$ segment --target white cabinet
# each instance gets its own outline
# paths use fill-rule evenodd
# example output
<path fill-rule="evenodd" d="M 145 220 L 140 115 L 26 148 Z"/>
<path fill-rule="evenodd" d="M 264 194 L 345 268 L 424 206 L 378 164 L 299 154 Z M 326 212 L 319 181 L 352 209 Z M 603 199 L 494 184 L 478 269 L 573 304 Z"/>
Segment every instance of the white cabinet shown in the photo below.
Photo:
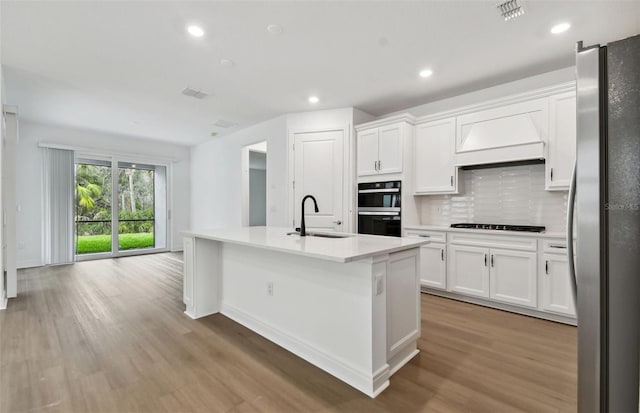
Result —
<path fill-rule="evenodd" d="M 576 93 L 574 91 L 551 96 L 549 99 L 549 134 L 546 161 L 545 167 L 546 171 L 545 186 L 547 190 L 566 190 L 569 186 L 573 166 L 575 162 L 576 150 Z"/>
<path fill-rule="evenodd" d="M 408 125 L 404 122 L 400 122 L 375 128 L 359 130 L 357 133 L 357 176 L 364 176 L 397 173 L 401 173 L 403 169 L 403 141 L 406 134 Z"/>
<path fill-rule="evenodd" d="M 378 156 L 379 160 L 378 165 L 378 174 L 397 173 L 402 172 L 403 166 L 403 124 L 396 124 L 379 128 L 378 147 Z"/>
<path fill-rule="evenodd" d="M 510 304 L 533 308 L 537 307 L 537 249 L 535 239 L 495 236 L 485 236 L 473 234 L 450 234 L 448 249 L 448 289 L 454 292 L 481 297 Z"/>
<path fill-rule="evenodd" d="M 490 298 L 507 303 L 531 307 L 537 307 L 537 283 L 536 262 L 537 256 L 536 252 L 517 251 L 500 249 L 490 249 Z"/>
<path fill-rule="evenodd" d="M 357 137 L 357 160 L 358 176 L 376 175 L 378 172 L 377 164 L 378 160 L 378 137 L 379 135 L 378 128 L 358 132 Z"/>
<path fill-rule="evenodd" d="M 457 117 L 456 148 L 456 164 L 460 166 L 544 158 L 544 143 L 547 139 L 548 125 L 548 98 L 541 98 L 484 110 L 462 115 Z"/>
<path fill-rule="evenodd" d="M 432 288 L 446 290 L 446 245 L 443 243 L 433 243 L 425 245 L 420 248 L 420 275 L 420 279 L 421 285 Z"/>
<path fill-rule="evenodd" d="M 543 241 L 543 253 L 541 257 L 539 276 L 541 279 L 541 296 L 540 309 L 544 311 L 555 313 L 572 317 L 576 317 L 575 305 L 571 289 L 571 281 L 568 266 L 568 261 L 566 243 L 564 242 Z"/>
<path fill-rule="evenodd" d="M 458 171 L 454 164 L 454 156 L 456 121 L 454 117 L 416 125 L 414 152 L 415 160 L 414 174 L 415 194 L 457 193 Z"/>
<path fill-rule="evenodd" d="M 421 246 L 420 251 L 420 285 L 431 288 L 445 290 L 447 277 L 446 267 L 446 233 L 442 232 L 419 230 L 406 230 L 404 236 L 414 238 L 428 239 L 431 243 Z"/>
<path fill-rule="evenodd" d="M 489 253 L 489 249 L 470 246 L 449 245 L 448 249 L 449 261 L 449 278 L 448 289 L 460 293 L 489 298 L 489 269 L 488 265 Z"/>

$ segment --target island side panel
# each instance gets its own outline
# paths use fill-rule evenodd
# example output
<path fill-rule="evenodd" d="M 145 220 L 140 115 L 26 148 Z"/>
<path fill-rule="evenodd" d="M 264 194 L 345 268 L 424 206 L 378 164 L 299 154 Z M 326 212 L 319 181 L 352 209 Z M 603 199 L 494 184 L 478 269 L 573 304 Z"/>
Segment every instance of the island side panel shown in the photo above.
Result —
<path fill-rule="evenodd" d="M 387 358 L 390 368 L 390 374 L 393 374 L 413 358 L 419 352 L 417 348 L 417 341 L 421 333 L 420 277 L 420 261 L 419 247 L 408 250 L 391 254 L 387 261 Z"/>
<path fill-rule="evenodd" d="M 379 332 L 386 328 L 386 293 L 385 288 L 377 296 L 375 290 L 374 260 L 370 259 L 347 263 L 340 263 L 233 244 L 225 244 L 223 251 L 222 313 L 253 330 L 372 397 L 388 386 L 388 366 L 386 362 L 386 335 Z"/>
<path fill-rule="evenodd" d="M 190 317 L 195 319 L 214 314 L 220 311 L 220 301 L 222 274 L 221 251 L 223 247 L 221 242 L 195 237 L 187 237 L 184 241 L 184 289 L 183 300 L 186 306 L 185 313 Z"/>

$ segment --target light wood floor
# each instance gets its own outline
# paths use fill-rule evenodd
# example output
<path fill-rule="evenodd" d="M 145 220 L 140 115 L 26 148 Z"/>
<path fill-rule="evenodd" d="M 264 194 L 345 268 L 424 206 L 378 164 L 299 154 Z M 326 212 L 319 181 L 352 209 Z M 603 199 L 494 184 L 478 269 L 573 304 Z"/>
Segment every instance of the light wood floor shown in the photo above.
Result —
<path fill-rule="evenodd" d="M 391 378 L 391 387 L 373 400 L 223 316 L 216 315 L 195 321 L 185 317 L 181 300 L 181 255 L 159 254 L 20 271 L 19 298 L 11 300 L 7 311 L 0 311 L 0 412 L 12 412 L 265 412 L 576 412 L 576 328 L 422 294 L 422 337 L 419 342 L 420 354 Z"/>

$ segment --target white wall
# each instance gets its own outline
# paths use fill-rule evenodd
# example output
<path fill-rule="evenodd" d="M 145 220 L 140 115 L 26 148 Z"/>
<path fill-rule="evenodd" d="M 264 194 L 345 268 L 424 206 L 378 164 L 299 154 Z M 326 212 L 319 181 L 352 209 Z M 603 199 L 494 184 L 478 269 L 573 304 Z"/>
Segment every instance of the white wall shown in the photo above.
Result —
<path fill-rule="evenodd" d="M 17 215 L 17 258 L 19 267 L 42 265 L 42 164 L 41 149 L 37 145 L 41 142 L 91 149 L 94 153 L 111 154 L 126 154 L 134 157 L 153 158 L 171 158 L 176 160 L 172 165 L 173 175 L 169 179 L 171 183 L 172 199 L 170 231 L 172 251 L 182 249 L 182 239 L 180 232 L 188 229 L 190 209 L 189 202 L 189 160 L 190 152 L 188 147 L 126 136 L 121 136 L 86 130 L 39 124 L 20 121 L 19 140 L 17 155 L 17 203 L 20 209 Z"/>
<path fill-rule="evenodd" d="M 0 222 L 0 309 L 6 308 L 6 294 L 5 289 L 4 266 L 4 256 L 3 247 L 4 243 L 2 222 Z M 4 209 L 2 194 L 3 166 L 2 161 L 4 142 L 4 117 L 2 116 L 0 128 L 0 217 L 3 217 L 3 207 Z M 2 67 L 0 64 L 0 106 L 4 106 L 4 78 L 2 72 Z"/>
<path fill-rule="evenodd" d="M 457 96 L 428 103 L 408 108 L 404 110 L 381 116 L 377 119 L 381 119 L 399 113 L 409 113 L 417 117 L 421 116 L 430 115 L 445 111 L 452 110 L 466 106 L 522 93 L 576 80 L 575 67 L 569 67 L 562 69 L 545 73 L 511 82 Z"/>
<path fill-rule="evenodd" d="M 267 216 L 267 226 L 287 226 L 287 154 L 286 139 L 287 127 L 286 116 L 281 116 L 258 124 L 228 135 L 214 138 L 209 142 L 191 147 L 191 228 L 212 228 L 241 226 L 242 202 L 242 177 L 241 150 L 244 146 L 266 140 L 268 149 L 267 184 L 268 197 Z"/>

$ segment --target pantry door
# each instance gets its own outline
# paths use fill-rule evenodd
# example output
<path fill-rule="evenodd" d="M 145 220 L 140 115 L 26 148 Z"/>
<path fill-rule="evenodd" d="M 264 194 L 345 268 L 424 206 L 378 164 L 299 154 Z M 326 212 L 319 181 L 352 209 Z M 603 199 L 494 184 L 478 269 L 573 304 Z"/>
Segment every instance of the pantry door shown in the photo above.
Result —
<path fill-rule="evenodd" d="M 293 190 L 294 226 L 299 228 L 301 220 L 301 202 L 304 196 L 313 195 L 317 201 L 319 212 L 315 213 L 312 199 L 307 200 L 305 207 L 305 220 L 307 230 L 332 231 L 342 231 L 344 216 L 343 188 L 344 158 L 344 130 L 339 130 L 294 133 L 294 173 Z"/>

